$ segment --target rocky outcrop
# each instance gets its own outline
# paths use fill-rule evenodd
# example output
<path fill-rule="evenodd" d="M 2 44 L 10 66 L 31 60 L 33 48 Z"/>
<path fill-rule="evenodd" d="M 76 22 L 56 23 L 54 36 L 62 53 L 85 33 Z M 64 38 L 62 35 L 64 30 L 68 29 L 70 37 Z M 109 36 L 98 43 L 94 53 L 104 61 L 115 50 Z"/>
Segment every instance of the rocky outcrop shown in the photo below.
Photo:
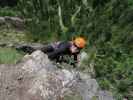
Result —
<path fill-rule="evenodd" d="M 10 25 L 17 29 L 24 29 L 25 24 L 24 26 L 24 20 L 18 17 L 12 17 L 6 16 L 4 17 L 0 17 L 0 26 L 5 25 L 7 25 L 9 28 L 9 24 Z"/>
<path fill-rule="evenodd" d="M 31 54 L 32 55 L 25 55 L 21 62 L 20 60 L 16 65 L 0 65 L 0 100 L 74 100 L 74 99 L 73 98 L 77 97 L 75 100 L 88 100 L 92 100 L 92 98 L 97 97 L 97 100 L 113 100 L 113 98 L 109 99 L 99 99 L 100 94 L 102 94 L 101 92 L 99 93 L 99 87 L 95 79 L 90 79 L 92 78 L 88 75 L 84 73 L 74 70 L 60 69 L 55 66 L 48 58 L 45 54 L 40 51 L 36 51 Z M 72 99 L 68 98 L 72 97 Z"/>

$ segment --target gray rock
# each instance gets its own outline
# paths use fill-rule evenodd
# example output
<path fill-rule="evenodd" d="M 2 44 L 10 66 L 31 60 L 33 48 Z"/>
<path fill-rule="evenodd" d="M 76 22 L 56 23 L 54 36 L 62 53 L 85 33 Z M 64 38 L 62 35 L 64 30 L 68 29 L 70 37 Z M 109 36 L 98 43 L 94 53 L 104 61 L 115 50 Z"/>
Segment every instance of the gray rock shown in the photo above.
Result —
<path fill-rule="evenodd" d="M 26 55 L 18 64 L 14 65 L 0 65 L 0 100 L 64 100 L 62 99 L 66 96 L 74 95 L 80 95 L 82 98 L 82 100 L 92 100 L 92 99 L 95 95 L 96 97 L 99 90 L 99 87 L 95 79 L 90 79 L 92 78 L 88 75 L 78 71 L 73 70 L 61 69 L 57 68 L 48 58 L 45 54 L 40 51 L 35 51 L 30 55 Z M 105 99 L 99 99 L 101 100 L 105 100 Z M 110 100 L 111 99 L 107 99 L 106 100 Z"/>
<path fill-rule="evenodd" d="M 4 17 L 0 17 L 0 25 L 2 25 L 6 23 L 5 18 Z"/>
<path fill-rule="evenodd" d="M 7 25 L 9 28 L 10 25 L 16 28 L 17 29 L 24 29 L 25 26 L 24 21 L 24 20 L 18 17 L 14 17 L 7 16 L 3 17 L 0 17 L 0 25 Z"/>
<path fill-rule="evenodd" d="M 24 29 L 24 20 L 20 19 L 22 18 L 16 17 L 11 17 L 7 16 L 5 17 L 6 23 L 9 23 L 16 28 L 20 29 Z"/>
<path fill-rule="evenodd" d="M 86 52 L 82 52 L 80 53 L 79 58 L 80 58 L 80 62 L 78 64 L 79 69 L 81 69 L 84 68 L 85 69 L 84 72 L 86 72 L 89 73 L 93 77 L 95 76 L 94 63 L 93 62 L 89 62 L 89 55 Z M 89 62 L 89 63 L 88 63 Z"/>
<path fill-rule="evenodd" d="M 99 91 L 98 94 L 98 100 L 114 100 L 111 92 L 107 91 Z"/>

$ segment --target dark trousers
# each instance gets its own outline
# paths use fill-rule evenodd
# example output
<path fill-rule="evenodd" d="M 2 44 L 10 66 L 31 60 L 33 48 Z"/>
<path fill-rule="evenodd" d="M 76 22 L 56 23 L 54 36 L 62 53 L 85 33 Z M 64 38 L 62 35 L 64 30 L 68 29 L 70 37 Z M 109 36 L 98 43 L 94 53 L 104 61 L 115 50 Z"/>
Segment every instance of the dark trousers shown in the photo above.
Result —
<path fill-rule="evenodd" d="M 53 49 L 52 45 L 40 45 L 42 46 L 38 45 L 40 46 L 36 45 L 38 46 L 34 45 L 29 45 L 25 44 L 23 45 L 19 45 L 15 48 L 19 51 L 23 51 L 23 52 L 31 54 L 33 52 L 37 50 L 40 50 L 45 53 L 53 52 L 54 51 L 54 47 Z"/>

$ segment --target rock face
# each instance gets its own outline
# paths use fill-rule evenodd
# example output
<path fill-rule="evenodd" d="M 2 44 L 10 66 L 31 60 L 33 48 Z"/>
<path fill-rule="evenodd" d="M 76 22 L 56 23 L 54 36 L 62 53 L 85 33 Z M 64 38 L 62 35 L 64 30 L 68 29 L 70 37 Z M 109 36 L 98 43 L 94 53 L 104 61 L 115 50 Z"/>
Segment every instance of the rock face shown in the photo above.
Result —
<path fill-rule="evenodd" d="M 0 17 L 0 26 L 9 24 L 17 29 L 24 29 L 25 25 L 24 24 L 24 20 L 18 17 L 12 17 L 6 16 L 4 17 Z"/>
<path fill-rule="evenodd" d="M 91 79 L 89 75 L 80 72 L 75 70 L 58 69 L 48 58 L 45 54 L 40 51 L 35 51 L 30 55 L 26 55 L 18 64 L 14 65 L 0 65 L 0 100 L 71 100 L 69 99 L 65 99 L 66 95 L 67 96 L 73 95 L 71 96 L 77 95 L 81 97 L 81 99 L 80 98 L 76 98 L 75 100 L 93 100 L 91 99 L 95 96 L 101 96 L 99 95 L 98 95 L 99 87 L 95 79 Z M 113 98 L 111 99 L 105 99 L 108 100 L 113 100 Z M 106 100 L 104 99 L 96 99 L 99 100 Z M 74 100 L 74 99 L 70 99 L 73 100 Z"/>
<path fill-rule="evenodd" d="M 98 94 L 98 99 L 101 100 L 113 100 L 113 98 L 111 92 L 107 91 L 99 91 Z"/>

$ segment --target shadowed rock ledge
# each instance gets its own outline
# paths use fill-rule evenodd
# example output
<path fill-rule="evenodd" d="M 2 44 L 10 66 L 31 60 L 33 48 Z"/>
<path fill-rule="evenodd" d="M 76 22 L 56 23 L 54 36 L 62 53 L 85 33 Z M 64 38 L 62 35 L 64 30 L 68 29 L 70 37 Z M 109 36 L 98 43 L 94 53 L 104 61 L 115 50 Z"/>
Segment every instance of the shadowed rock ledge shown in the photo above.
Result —
<path fill-rule="evenodd" d="M 42 51 L 36 51 L 31 54 L 32 55 L 27 55 L 19 62 L 15 65 L 0 65 L 0 100 L 71 100 L 69 99 L 65 99 L 66 96 L 77 96 L 82 98 L 78 98 L 74 100 L 93 100 L 92 98 L 96 97 L 96 100 L 113 100 L 113 98 L 111 94 L 108 95 L 105 91 L 106 95 L 105 96 L 104 92 L 99 91 L 99 87 L 95 79 L 90 79 L 92 78 L 88 75 L 75 70 L 60 69 L 55 66 Z M 70 99 L 73 100 L 75 99 Z"/>

